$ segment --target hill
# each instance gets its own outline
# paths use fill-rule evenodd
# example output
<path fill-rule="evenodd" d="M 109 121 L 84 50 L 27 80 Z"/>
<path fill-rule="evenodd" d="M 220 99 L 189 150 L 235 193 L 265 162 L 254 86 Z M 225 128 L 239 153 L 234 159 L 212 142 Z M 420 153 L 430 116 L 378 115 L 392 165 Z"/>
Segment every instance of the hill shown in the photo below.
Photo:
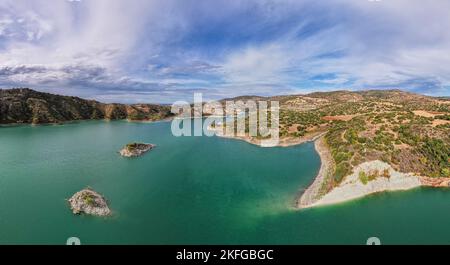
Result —
<path fill-rule="evenodd" d="M 286 146 L 314 140 L 321 136 L 320 149 L 329 154 L 329 161 L 321 161 L 329 164 L 327 169 L 332 171 L 321 179 L 320 186 L 315 193 L 316 199 L 330 192 L 344 182 L 347 177 L 355 173 L 355 168 L 367 162 L 380 161 L 385 163 L 398 172 L 437 179 L 450 177 L 450 99 L 442 97 L 437 98 L 396 90 L 370 90 L 368 91 L 345 91 L 319 92 L 303 95 L 277 96 L 264 99 L 269 100 L 277 100 L 280 104 L 280 145 Z M 381 172 L 363 173 L 361 178 L 367 183 L 381 176 Z M 243 139 L 251 143 L 258 144 L 262 138 L 248 136 Z M 438 183 L 428 179 L 426 183 Z"/>
<path fill-rule="evenodd" d="M 76 97 L 57 95 L 35 91 L 27 88 L 18 88 L 14 89 L 4 89 L 0 90 L 0 124 L 23 123 L 41 124 L 42 123 L 57 123 L 77 120 L 104 119 L 114 120 L 119 119 L 142 120 L 159 120 L 172 116 L 169 106 L 165 106 L 150 104 L 136 104 L 132 105 L 120 104 L 107 104 L 92 100 L 87 100 Z"/>

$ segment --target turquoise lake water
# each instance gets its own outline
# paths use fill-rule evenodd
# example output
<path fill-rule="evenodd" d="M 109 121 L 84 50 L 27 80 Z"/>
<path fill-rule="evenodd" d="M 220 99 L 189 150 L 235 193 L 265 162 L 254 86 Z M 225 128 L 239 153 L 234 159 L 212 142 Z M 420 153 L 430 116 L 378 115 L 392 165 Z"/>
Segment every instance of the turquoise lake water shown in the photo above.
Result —
<path fill-rule="evenodd" d="M 123 121 L 107 122 L 94 121 L 61 125 L 0 127 L 0 244 L 65 244 L 68 237 L 78 236 L 83 244 L 365 244 L 368 237 L 378 236 L 384 244 L 450 244 L 450 189 L 418 189 L 406 192 L 386 193 L 339 205 L 299 211 L 293 209 L 293 203 L 299 191 L 310 184 L 320 168 L 320 160 L 311 143 L 285 148 L 261 148 L 244 142 L 214 137 L 175 137 L 170 133 L 170 122 L 144 123 L 131 123 Z M 105 218 L 71 214 L 66 198 L 88 186 L 105 195 L 114 213 L 113 217 Z M 152 142 L 158 146 L 146 155 L 135 159 L 122 158 L 117 152 L 123 145 L 132 141 Z"/>

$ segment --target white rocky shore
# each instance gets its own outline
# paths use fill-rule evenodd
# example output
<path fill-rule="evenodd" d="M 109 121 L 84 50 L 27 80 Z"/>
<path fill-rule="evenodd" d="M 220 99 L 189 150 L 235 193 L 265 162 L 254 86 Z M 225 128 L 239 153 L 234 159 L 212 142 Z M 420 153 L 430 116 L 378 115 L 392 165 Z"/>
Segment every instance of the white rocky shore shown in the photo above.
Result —
<path fill-rule="evenodd" d="M 74 194 L 68 201 L 70 204 L 71 209 L 74 214 L 79 214 L 83 213 L 98 216 L 107 216 L 111 214 L 111 211 L 108 206 L 106 200 L 103 196 L 89 188 L 86 188 Z"/>
<path fill-rule="evenodd" d="M 149 151 L 155 147 L 155 145 L 146 143 L 130 143 L 125 146 L 119 151 L 120 155 L 126 157 L 136 157 L 140 156 Z"/>
<path fill-rule="evenodd" d="M 407 190 L 419 187 L 425 184 L 421 182 L 421 177 L 410 173 L 408 174 L 396 171 L 388 164 L 378 160 L 363 163 L 353 169 L 353 173 L 345 177 L 343 181 L 336 187 L 318 199 L 308 204 L 304 203 L 297 206 L 300 208 L 307 208 L 325 205 L 340 203 L 352 200 L 376 193 L 380 192 L 391 191 Z M 361 175 L 368 176 L 374 172 L 378 172 L 377 177 L 371 180 L 366 179 L 362 180 Z M 385 171 L 386 176 L 383 175 Z"/>

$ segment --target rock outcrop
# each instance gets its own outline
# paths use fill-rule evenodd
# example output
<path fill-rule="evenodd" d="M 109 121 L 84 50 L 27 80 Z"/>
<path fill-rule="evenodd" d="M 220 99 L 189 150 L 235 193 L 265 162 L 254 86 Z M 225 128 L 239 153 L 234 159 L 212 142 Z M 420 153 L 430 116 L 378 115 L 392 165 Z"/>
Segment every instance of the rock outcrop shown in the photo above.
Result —
<path fill-rule="evenodd" d="M 152 144 L 142 143 L 129 143 L 120 150 L 119 152 L 122 156 L 127 157 L 137 157 L 142 155 L 155 147 L 156 146 Z"/>
<path fill-rule="evenodd" d="M 438 178 L 424 177 L 420 177 L 420 180 L 423 186 L 433 187 L 437 188 L 442 187 L 446 188 L 450 187 L 450 178 Z"/>
<path fill-rule="evenodd" d="M 106 200 L 103 196 L 89 188 L 86 188 L 74 194 L 68 201 L 72 210 L 74 214 L 79 214 L 83 213 L 91 215 L 100 216 L 107 216 L 111 214 L 111 211 L 108 206 Z"/>
<path fill-rule="evenodd" d="M 355 172 L 344 178 L 343 182 L 326 194 L 321 197 L 317 200 L 313 201 L 309 204 L 304 204 L 298 206 L 301 208 L 308 208 L 317 206 L 334 204 L 349 201 L 379 192 L 407 190 L 422 186 L 421 177 L 411 174 L 402 173 L 394 170 L 390 165 L 384 162 L 376 160 L 377 161 L 366 162 L 352 169 Z M 375 173 L 372 172 L 376 172 L 373 178 L 368 176 Z"/>

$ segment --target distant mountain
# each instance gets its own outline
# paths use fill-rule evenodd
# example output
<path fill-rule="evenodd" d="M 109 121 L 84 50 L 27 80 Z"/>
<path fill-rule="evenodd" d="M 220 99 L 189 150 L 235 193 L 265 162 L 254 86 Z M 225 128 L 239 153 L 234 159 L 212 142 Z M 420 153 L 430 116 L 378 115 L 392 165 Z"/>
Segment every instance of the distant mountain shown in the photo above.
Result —
<path fill-rule="evenodd" d="M 365 100 L 382 100 L 399 103 L 409 101 L 430 100 L 435 98 L 422 95 L 395 89 L 392 90 L 374 90 L 352 91 L 344 91 L 320 92 L 316 92 L 308 94 L 305 96 L 320 98 L 325 98 L 330 100 L 343 101 L 356 101 L 354 102 Z"/>
<path fill-rule="evenodd" d="M 23 123 L 31 123 L 35 124 L 48 123 L 55 123 L 79 120 L 104 119 L 115 120 L 119 119 L 142 120 L 158 120 L 167 118 L 173 116 L 169 106 L 165 106 L 152 104 L 135 104 L 131 105 L 121 104 L 107 104 L 92 100 L 88 100 L 76 97 L 57 95 L 35 91 L 27 88 L 17 88 L 15 89 L 0 89 L 0 124 Z"/>
<path fill-rule="evenodd" d="M 301 111 L 307 111 L 321 108 L 326 106 L 343 104 L 348 103 L 359 103 L 372 101 L 379 102 L 398 104 L 404 108 L 412 110 L 417 109 L 424 109 L 434 111 L 445 111 L 448 106 L 449 97 L 433 97 L 417 94 L 396 89 L 392 89 L 390 90 L 372 90 L 350 91 L 345 90 L 324 92 L 315 92 L 307 94 L 289 95 L 281 95 L 268 97 L 254 96 L 241 96 L 233 98 L 221 100 L 223 103 L 228 100 L 235 101 L 240 100 L 245 101 L 250 100 L 261 101 L 259 100 L 274 101 L 279 101 L 281 109 L 287 109 Z M 444 110 L 441 109 L 444 105 Z"/>
<path fill-rule="evenodd" d="M 321 92 L 314 92 L 307 94 L 288 95 L 266 96 L 267 97 L 261 96 L 250 95 L 244 96 L 240 96 L 232 98 L 223 99 L 223 101 L 230 100 L 276 100 L 283 101 L 295 98 L 316 98 L 325 99 L 329 101 L 337 101 L 341 102 L 370 100 L 380 99 L 393 102 L 402 102 L 414 100 L 432 100 L 439 99 L 448 100 L 448 97 L 432 97 L 418 94 L 397 89 L 392 89 L 388 90 L 368 90 L 352 91 L 344 90 Z"/>

